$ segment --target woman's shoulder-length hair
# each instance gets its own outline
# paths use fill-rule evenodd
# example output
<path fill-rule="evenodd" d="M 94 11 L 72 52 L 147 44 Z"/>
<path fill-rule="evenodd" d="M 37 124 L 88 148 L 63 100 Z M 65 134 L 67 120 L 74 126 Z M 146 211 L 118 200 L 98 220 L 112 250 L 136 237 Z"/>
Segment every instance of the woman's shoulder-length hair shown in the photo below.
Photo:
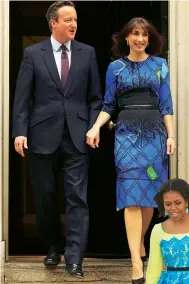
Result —
<path fill-rule="evenodd" d="M 130 49 L 128 45 L 127 46 L 126 38 L 135 28 L 140 27 L 146 31 L 148 31 L 147 32 L 149 36 L 149 46 L 147 52 L 147 53 L 151 55 L 158 56 L 162 54 L 163 50 L 164 42 L 164 37 L 160 35 L 155 27 L 148 21 L 144 18 L 138 17 L 134 18 L 132 18 L 129 22 L 124 25 L 122 30 L 112 35 L 113 44 L 111 50 L 113 59 L 122 58 L 129 54 Z"/>

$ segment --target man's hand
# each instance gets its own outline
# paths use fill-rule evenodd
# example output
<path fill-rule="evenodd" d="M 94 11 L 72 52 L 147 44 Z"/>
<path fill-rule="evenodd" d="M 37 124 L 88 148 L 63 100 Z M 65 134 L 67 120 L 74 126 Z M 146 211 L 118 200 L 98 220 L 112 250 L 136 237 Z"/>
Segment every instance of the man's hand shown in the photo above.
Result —
<path fill-rule="evenodd" d="M 27 137 L 23 136 L 19 136 L 15 138 L 14 144 L 16 152 L 18 153 L 23 157 L 25 156 L 24 152 L 24 148 L 27 149 L 28 149 L 27 142 Z"/>
<path fill-rule="evenodd" d="M 97 147 L 99 147 L 100 135 L 100 128 L 94 127 L 92 128 L 87 132 L 86 137 L 86 143 L 91 147 L 95 149 Z"/>

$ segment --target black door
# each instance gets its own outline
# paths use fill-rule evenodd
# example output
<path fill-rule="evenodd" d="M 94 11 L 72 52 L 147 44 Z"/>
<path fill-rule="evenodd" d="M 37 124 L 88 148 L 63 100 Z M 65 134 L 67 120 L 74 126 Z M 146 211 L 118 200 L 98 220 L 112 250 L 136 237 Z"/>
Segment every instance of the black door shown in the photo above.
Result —
<path fill-rule="evenodd" d="M 114 132 L 109 130 L 104 126 L 101 132 L 101 139 L 100 148 L 94 151 L 92 155 L 89 176 L 88 199 L 90 211 L 90 220 L 89 241 L 87 251 L 87 256 L 120 257 L 129 256 L 129 252 L 125 234 L 125 230 L 123 218 L 123 211 L 116 213 L 115 186 L 115 174 L 113 154 Z M 108 65 L 111 60 L 110 47 L 111 49 L 111 35 L 122 28 L 123 24 L 133 17 L 138 16 L 143 16 L 152 22 L 157 28 L 167 39 L 167 2 L 159 1 L 141 1 L 137 2 L 121 1 L 99 1 L 93 2 L 79 1 L 75 1 L 78 17 L 78 31 L 76 37 L 77 40 L 95 46 L 103 91 L 104 91 L 105 74 Z M 13 141 L 10 137 L 10 199 L 9 203 L 10 213 L 9 217 L 10 255 L 17 254 L 40 254 L 44 252 L 37 235 L 35 221 L 35 211 L 33 203 L 33 197 L 28 175 L 27 163 L 27 159 L 23 160 L 19 155 L 15 153 L 13 146 Z M 12 1 L 10 4 L 10 134 L 12 125 L 12 110 L 16 80 L 23 53 L 24 47 L 44 39 L 50 35 L 45 17 L 46 11 L 51 2 L 47 1 Z M 62 200 L 59 205 L 61 213 L 63 226 L 64 229 L 64 217 L 65 205 L 63 199 L 61 179 L 57 179 L 59 200 Z M 150 229 L 145 240 L 148 246 Z"/>

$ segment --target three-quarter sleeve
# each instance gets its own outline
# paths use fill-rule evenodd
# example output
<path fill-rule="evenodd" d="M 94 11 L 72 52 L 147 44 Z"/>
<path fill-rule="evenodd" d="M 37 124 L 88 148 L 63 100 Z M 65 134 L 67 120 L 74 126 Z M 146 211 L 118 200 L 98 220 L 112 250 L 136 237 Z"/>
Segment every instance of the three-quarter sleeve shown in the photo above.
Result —
<path fill-rule="evenodd" d="M 160 74 L 160 80 L 159 99 L 159 108 L 160 112 L 163 116 L 166 115 L 172 115 L 173 113 L 173 107 L 171 94 L 170 85 L 170 77 L 168 67 L 166 60 L 163 60 L 162 66 Z"/>
<path fill-rule="evenodd" d="M 102 111 L 107 113 L 110 115 L 112 115 L 114 112 L 116 108 L 116 97 L 115 99 L 116 91 L 116 77 L 113 71 L 112 64 L 113 63 L 110 63 L 107 70 L 106 75 L 106 90 L 104 99 L 103 104 Z"/>
<path fill-rule="evenodd" d="M 159 225 L 155 225 L 152 231 L 150 239 L 150 251 L 149 258 L 146 275 L 146 284 L 157 284 L 161 274 L 163 270 L 163 258 L 161 249 L 160 245 L 161 237 L 161 233 L 160 228 L 161 224 L 157 224 Z"/>

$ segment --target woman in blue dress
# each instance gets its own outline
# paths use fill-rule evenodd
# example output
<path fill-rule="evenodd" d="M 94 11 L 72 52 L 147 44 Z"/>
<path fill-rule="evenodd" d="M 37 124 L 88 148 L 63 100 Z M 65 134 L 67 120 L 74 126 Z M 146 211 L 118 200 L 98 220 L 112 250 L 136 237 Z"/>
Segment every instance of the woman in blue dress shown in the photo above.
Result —
<path fill-rule="evenodd" d="M 154 197 L 157 193 L 159 187 L 168 177 L 168 155 L 172 155 L 175 150 L 175 145 L 172 120 L 173 109 L 170 88 L 168 67 L 165 59 L 155 56 L 161 53 L 163 42 L 161 37 L 153 26 L 148 21 L 143 18 L 133 18 L 129 23 L 124 26 L 122 30 L 113 36 L 114 45 L 112 46 L 113 55 L 116 60 L 110 63 L 106 75 L 106 91 L 102 109 L 93 127 L 86 135 L 87 143 L 93 148 L 98 147 L 99 139 L 100 127 L 106 123 L 118 107 L 119 112 L 116 125 L 114 151 L 117 176 L 116 196 L 117 204 L 117 210 L 124 209 L 124 213 L 127 237 L 131 254 L 132 266 L 132 283 L 144 283 L 143 270 L 143 265 L 141 257 L 145 257 L 144 236 L 148 228 L 153 215 L 153 208 L 157 206 L 154 201 Z"/>
<path fill-rule="evenodd" d="M 150 241 L 150 253 L 147 270 L 146 279 L 146 284 L 189 284 L 189 216 L 188 212 L 189 192 L 189 184 L 185 181 L 181 179 L 172 179 L 172 180 L 165 182 L 161 187 L 155 199 L 157 203 L 160 216 L 168 215 L 168 219 L 162 223 L 155 225 L 152 231 Z"/>

